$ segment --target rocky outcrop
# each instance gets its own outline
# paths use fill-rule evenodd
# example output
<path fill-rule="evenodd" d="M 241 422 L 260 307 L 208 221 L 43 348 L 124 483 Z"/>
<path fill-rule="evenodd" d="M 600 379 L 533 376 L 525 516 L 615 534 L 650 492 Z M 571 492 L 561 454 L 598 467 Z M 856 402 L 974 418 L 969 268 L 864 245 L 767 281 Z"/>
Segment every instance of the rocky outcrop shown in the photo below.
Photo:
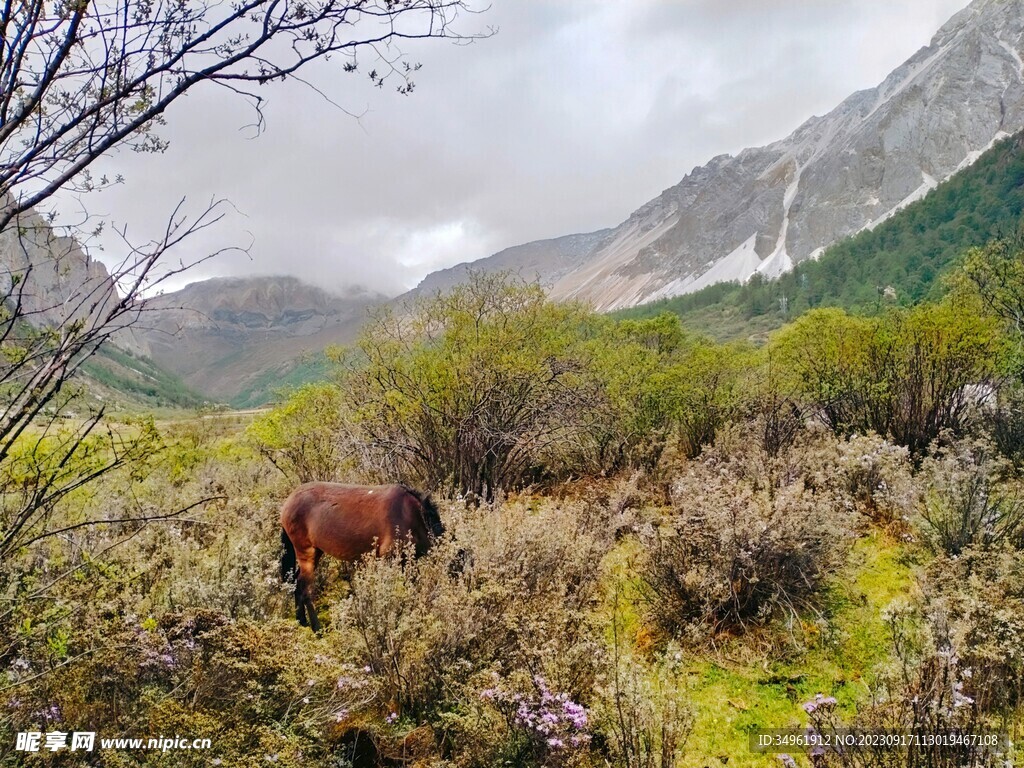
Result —
<path fill-rule="evenodd" d="M 103 263 L 91 258 L 74 238 L 58 234 L 47 219 L 34 211 L 30 210 L 19 215 L 0 235 L 0 294 L 7 306 L 19 305 L 18 316 L 39 327 L 60 327 L 71 321 L 80 321 L 91 327 L 106 326 L 118 346 L 136 353 L 142 352 L 143 346 L 130 326 L 138 317 L 132 311 L 121 313 L 113 323 L 107 321 L 110 310 L 120 299 L 118 289 Z"/>

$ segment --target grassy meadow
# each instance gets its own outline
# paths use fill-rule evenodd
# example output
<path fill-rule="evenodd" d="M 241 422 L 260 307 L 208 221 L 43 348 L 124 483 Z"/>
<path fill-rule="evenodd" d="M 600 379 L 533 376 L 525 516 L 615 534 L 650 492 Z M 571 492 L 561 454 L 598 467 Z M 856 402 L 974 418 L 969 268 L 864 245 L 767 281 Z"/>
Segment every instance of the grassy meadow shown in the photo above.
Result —
<path fill-rule="evenodd" d="M 1024 415 L 1017 330 L 1003 311 L 1016 293 L 992 294 L 990 276 L 1018 277 L 1021 254 L 997 244 L 972 254 L 947 299 L 870 316 L 815 309 L 773 334 L 763 346 L 715 342 L 684 330 L 676 316 L 611 320 L 574 305 L 552 305 L 538 287 L 480 274 L 468 285 L 399 312 L 377 313 L 355 348 L 334 351 L 323 381 L 293 389 L 271 410 L 115 418 L 70 453 L 62 448 L 78 421 L 41 427 L 0 463 L 0 530 L 11 543 L 0 558 L 0 766 L 637 766 L 1010 766 L 1016 753 L 970 753 L 933 747 L 759 754 L 748 743 L 757 729 L 845 727 L 915 733 L 998 732 L 1020 739 L 1024 718 L 1024 483 L 1020 473 Z M 318 636 L 293 618 L 291 585 L 281 581 L 279 506 L 295 485 L 313 479 L 357 483 L 405 482 L 434 494 L 447 530 L 425 557 L 320 563 L 317 603 L 325 628 Z M 94 731 L 98 738 L 173 736 L 211 739 L 204 750 L 17 750 L 17 732 Z"/>

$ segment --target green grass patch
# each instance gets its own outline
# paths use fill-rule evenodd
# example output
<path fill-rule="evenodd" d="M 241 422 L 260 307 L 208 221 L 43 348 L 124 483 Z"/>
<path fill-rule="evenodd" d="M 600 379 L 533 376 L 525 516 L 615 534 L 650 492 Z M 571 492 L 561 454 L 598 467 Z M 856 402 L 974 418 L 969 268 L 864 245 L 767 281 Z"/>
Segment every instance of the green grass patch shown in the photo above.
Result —
<path fill-rule="evenodd" d="M 82 366 L 86 379 L 108 390 L 125 401 L 117 403 L 120 409 L 131 411 L 158 408 L 182 408 L 189 409 L 201 406 L 207 399 L 193 391 L 176 376 L 161 368 L 148 358 L 135 355 L 112 345 L 108 344 L 100 347 L 92 357 L 84 362 Z"/>
<path fill-rule="evenodd" d="M 844 572 L 839 574 L 826 592 L 822 617 L 804 616 L 789 628 L 777 626 L 718 641 L 716 648 L 685 649 L 682 669 L 696 720 L 681 765 L 697 767 L 722 765 L 737 766 L 778 766 L 775 755 L 757 755 L 748 750 L 749 733 L 761 728 L 801 727 L 807 724 L 801 705 L 819 692 L 837 697 L 841 712 L 850 713 L 865 698 L 874 679 L 891 655 L 883 612 L 894 600 L 910 595 L 914 588 L 914 564 L 906 546 L 881 533 L 873 532 L 854 543 Z M 649 638 L 643 618 L 644 607 L 637 597 L 640 584 L 634 565 L 641 552 L 638 541 L 624 541 L 605 561 L 610 584 L 605 594 L 611 599 L 618 593 L 617 619 L 621 641 L 632 642 L 642 654 Z M 605 608 L 609 615 L 607 638 L 612 643 L 611 618 L 615 603 L 609 601 Z"/>

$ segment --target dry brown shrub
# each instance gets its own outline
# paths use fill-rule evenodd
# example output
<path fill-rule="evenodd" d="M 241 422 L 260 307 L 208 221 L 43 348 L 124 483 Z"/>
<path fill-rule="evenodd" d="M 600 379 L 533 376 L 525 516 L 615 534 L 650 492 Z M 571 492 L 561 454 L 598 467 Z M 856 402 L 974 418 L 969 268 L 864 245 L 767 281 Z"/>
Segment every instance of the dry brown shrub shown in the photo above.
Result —
<path fill-rule="evenodd" d="M 1024 706 L 1024 552 L 1004 545 L 993 550 L 967 549 L 957 557 L 939 556 L 928 566 L 924 588 L 925 606 L 930 622 L 948 635 L 950 644 L 958 649 L 962 665 L 969 670 L 966 693 L 983 712 L 1008 714 L 1019 713 Z"/>
<path fill-rule="evenodd" d="M 919 527 L 926 541 L 934 551 L 957 555 L 971 546 L 984 548 L 1008 544 L 1019 547 L 1024 541 L 1024 495 L 1013 478 L 1011 463 L 998 454 L 994 446 L 987 441 L 965 439 L 934 448 L 933 453 L 921 463 L 921 482 L 926 489 L 920 508 Z"/>
<path fill-rule="evenodd" d="M 903 532 L 918 500 L 918 488 L 912 474 L 912 466 L 908 449 L 894 444 L 874 434 L 863 436 L 856 435 L 846 440 L 836 442 L 837 452 L 837 471 L 833 478 L 838 490 L 852 500 L 861 514 L 872 523 L 895 532 Z"/>
<path fill-rule="evenodd" d="M 820 447 L 826 444 L 812 434 L 789 450 L 774 457 L 736 428 L 730 429 L 673 484 L 674 513 L 651 538 L 643 570 L 651 618 L 670 634 L 686 633 L 692 640 L 727 630 L 741 630 L 752 624 L 762 624 L 776 616 L 796 617 L 800 612 L 813 608 L 820 585 L 841 565 L 855 519 L 853 503 L 821 478 L 821 457 L 835 454 Z"/>
<path fill-rule="evenodd" d="M 590 690 L 603 649 L 600 630 L 594 624 L 592 607 L 599 597 L 600 562 L 613 543 L 606 520 L 594 520 L 597 510 L 582 504 L 556 504 L 527 497 L 475 510 L 444 509 L 449 534 L 422 560 L 370 559 L 353 574 L 351 594 L 335 606 L 332 634 L 383 680 L 384 695 L 401 714 L 419 717 L 436 715 L 457 700 L 491 685 L 495 674 L 503 680 L 518 673 L 543 676 L 553 688 L 577 696 Z"/>

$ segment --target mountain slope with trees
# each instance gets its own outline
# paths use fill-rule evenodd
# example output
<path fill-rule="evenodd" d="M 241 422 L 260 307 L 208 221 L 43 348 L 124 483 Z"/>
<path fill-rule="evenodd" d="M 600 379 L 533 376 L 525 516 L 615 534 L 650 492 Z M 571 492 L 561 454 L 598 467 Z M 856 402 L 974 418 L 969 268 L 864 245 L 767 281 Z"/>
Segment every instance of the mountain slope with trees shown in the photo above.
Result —
<path fill-rule="evenodd" d="M 815 307 L 838 307 L 858 313 L 871 313 L 892 305 L 908 306 L 927 298 L 936 298 L 945 291 L 943 278 L 968 250 L 1017 231 L 1024 211 L 1024 132 L 998 143 L 975 163 L 874 228 L 866 230 L 827 249 L 819 259 L 797 264 L 793 270 L 771 281 L 757 274 L 745 284 L 721 283 L 691 294 L 654 302 L 621 312 L 622 317 L 651 317 L 666 311 L 681 315 L 688 327 L 722 337 L 758 335 Z"/>

